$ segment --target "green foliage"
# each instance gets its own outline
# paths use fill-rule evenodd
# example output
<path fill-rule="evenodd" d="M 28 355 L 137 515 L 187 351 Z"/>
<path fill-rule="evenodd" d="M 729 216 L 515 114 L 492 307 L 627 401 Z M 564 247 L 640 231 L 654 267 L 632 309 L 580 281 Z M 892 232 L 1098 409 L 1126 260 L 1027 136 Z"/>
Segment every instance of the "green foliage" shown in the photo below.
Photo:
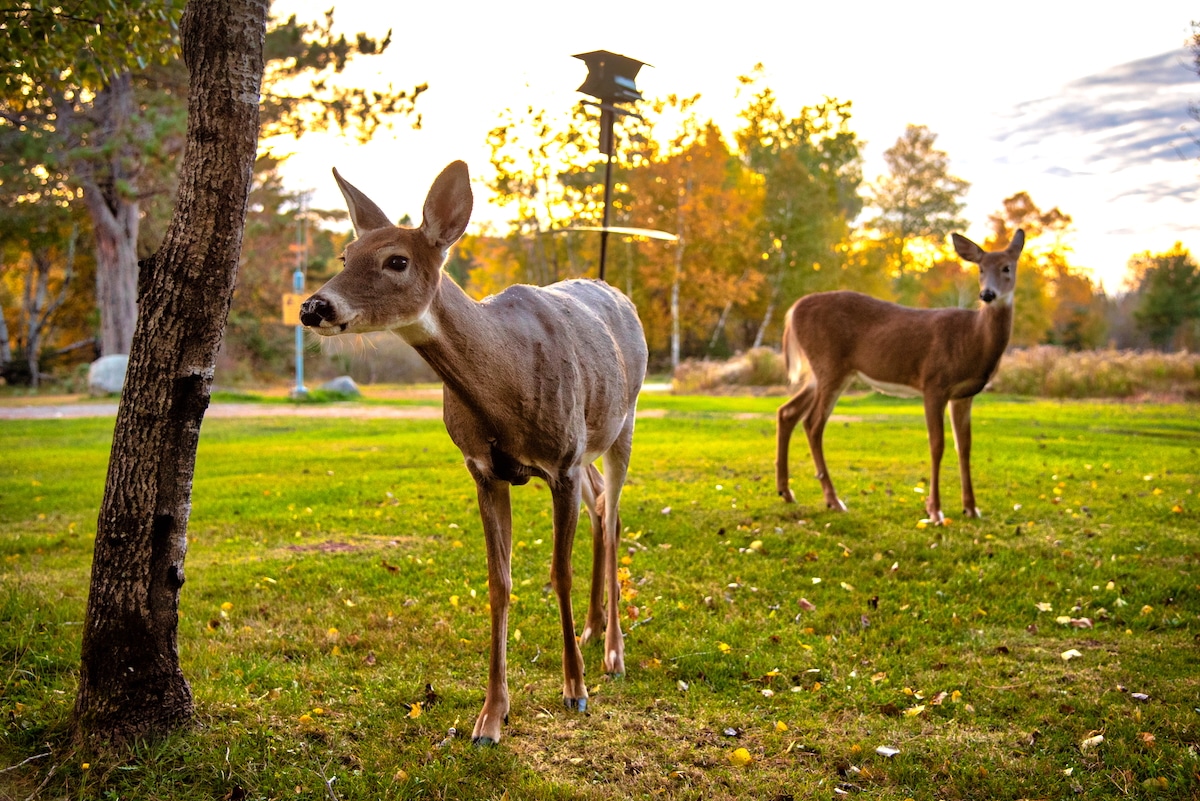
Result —
<path fill-rule="evenodd" d="M 89 558 L 113 421 L 4 421 L 0 431 L 0 649 L 9 668 L 0 677 L 0 765 L 17 767 L 0 775 L 6 797 L 181 798 L 327 797 L 326 779 L 338 799 L 479 798 L 731 798 L 824 797 L 832 787 L 882 798 L 1120 798 L 1149 781 L 1182 799 L 1196 794 L 1193 642 L 1198 632 L 1196 487 L 1200 430 L 1191 407 L 1012 401 L 986 396 L 975 403 L 975 476 L 986 518 L 937 529 L 919 527 L 927 453 L 920 401 L 849 396 L 839 404 L 827 437 L 827 455 L 852 507 L 844 516 L 822 511 L 817 483 L 796 470 L 797 505 L 773 497 L 774 398 L 645 396 L 623 511 L 623 612 L 630 672 L 617 682 L 599 676 L 599 653 L 586 649 L 593 703 L 584 717 L 560 710 L 559 616 L 546 585 L 550 552 L 548 493 L 539 482 L 514 490 L 514 583 L 509 645 L 512 715 L 499 748 L 474 749 L 465 736 L 482 701 L 488 643 L 485 558 L 473 486 L 440 421 L 262 418 L 206 421 L 198 457 L 179 630 L 181 661 L 197 698 L 198 727 L 124 752 L 67 739 Z M 581 530 L 576 552 L 576 599 L 583 604 L 590 549 Z M 749 765 L 732 763 L 735 748 L 746 748 Z"/>
<path fill-rule="evenodd" d="M 1200 344 L 1200 265 L 1179 242 L 1171 250 L 1158 254 L 1144 253 L 1134 257 L 1129 264 L 1134 277 L 1134 291 L 1138 297 L 1138 304 L 1134 314 L 1138 327 L 1146 332 L 1155 346 L 1161 349 L 1175 348 L 1196 349 Z"/>
<path fill-rule="evenodd" d="M 904 133 L 893 146 L 883 153 L 889 174 L 880 177 L 872 188 L 871 205 L 879 211 L 872 224 L 887 244 L 893 259 L 893 269 L 901 276 L 909 266 L 909 257 L 905 250 L 918 238 L 941 243 L 954 231 L 961 231 L 967 226 L 959 216 L 964 206 L 963 199 L 970 183 L 949 173 L 949 155 L 933 146 L 937 136 L 925 126 L 909 124 Z"/>
<path fill-rule="evenodd" d="M 397 90 L 390 84 L 384 89 L 369 89 L 345 85 L 337 79 L 350 62 L 359 57 L 383 54 L 392 42 L 391 30 L 378 40 L 360 32 L 352 38 L 334 32 L 334 11 L 332 7 L 321 22 L 300 22 L 294 14 L 285 21 L 271 20 L 265 45 L 267 64 L 261 110 L 263 138 L 286 135 L 298 138 L 310 131 L 340 130 L 355 135 L 362 144 L 371 140 L 381 126 L 390 126 L 397 117 L 411 117 L 413 126 L 420 128 L 420 116 L 416 110 L 417 98 L 429 87 L 423 83 L 406 90 Z"/>
<path fill-rule="evenodd" d="M 45 102 L 48 95 L 73 87 L 94 91 L 101 89 L 118 73 L 145 69 L 153 64 L 163 63 L 177 55 L 178 24 L 184 5 L 183 0 L 149 3 L 118 0 L 76 0 L 68 4 L 38 0 L 25 0 L 0 10 L 0 98 L 5 108 L 22 111 L 27 107 Z"/>

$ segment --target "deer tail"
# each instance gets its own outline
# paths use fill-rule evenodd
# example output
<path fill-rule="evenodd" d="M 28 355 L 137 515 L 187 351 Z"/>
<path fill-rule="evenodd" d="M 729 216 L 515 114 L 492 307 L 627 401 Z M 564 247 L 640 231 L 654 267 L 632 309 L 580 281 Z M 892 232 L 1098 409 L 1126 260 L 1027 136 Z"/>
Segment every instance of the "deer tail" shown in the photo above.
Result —
<path fill-rule="evenodd" d="M 797 385 L 805 371 L 805 356 L 796 336 L 793 331 L 793 319 L 794 309 L 790 309 L 785 318 L 782 344 L 786 370 L 790 385 Z"/>

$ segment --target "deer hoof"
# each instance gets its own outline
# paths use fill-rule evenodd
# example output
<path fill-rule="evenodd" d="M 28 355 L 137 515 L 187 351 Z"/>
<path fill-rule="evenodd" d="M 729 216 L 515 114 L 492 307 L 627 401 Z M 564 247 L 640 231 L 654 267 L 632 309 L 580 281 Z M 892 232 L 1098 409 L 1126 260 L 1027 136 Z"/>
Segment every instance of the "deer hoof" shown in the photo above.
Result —
<path fill-rule="evenodd" d="M 964 508 L 963 513 L 964 517 L 977 519 L 982 518 L 981 510 L 977 507 L 973 507 L 969 508 Z"/>
<path fill-rule="evenodd" d="M 831 502 L 827 502 L 827 508 L 836 512 L 846 512 L 847 508 L 844 502 L 836 498 Z"/>
<path fill-rule="evenodd" d="M 472 744 L 477 747 L 482 748 L 497 746 L 498 741 L 488 736 L 481 736 L 472 738 Z"/>
<path fill-rule="evenodd" d="M 587 707 L 587 698 L 570 698 L 564 697 L 563 701 L 565 707 L 569 710 L 579 712 L 585 712 Z"/>
<path fill-rule="evenodd" d="M 780 497 L 785 503 L 795 503 L 795 498 L 793 493 L 788 487 L 777 491 Z"/>

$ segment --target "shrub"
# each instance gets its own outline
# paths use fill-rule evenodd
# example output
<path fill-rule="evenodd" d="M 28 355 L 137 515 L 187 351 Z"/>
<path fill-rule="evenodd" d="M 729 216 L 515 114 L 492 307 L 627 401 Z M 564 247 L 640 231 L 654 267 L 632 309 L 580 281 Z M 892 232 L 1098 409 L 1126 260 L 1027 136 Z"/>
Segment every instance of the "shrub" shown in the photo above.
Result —
<path fill-rule="evenodd" d="M 1005 394 L 1057 398 L 1098 398 L 1125 399 L 1143 397 L 1166 399 L 1200 400 L 1200 354 L 1148 352 L 1111 349 L 1073 352 L 1057 346 L 1038 346 L 1009 350 L 988 388 L 992 391 Z M 688 360 L 681 364 L 673 376 L 673 391 L 680 394 L 722 392 L 736 387 L 785 388 L 788 384 L 782 356 L 768 348 L 756 348 L 725 361 L 707 360 Z M 851 388 L 864 389 L 862 384 L 856 381 Z"/>
<path fill-rule="evenodd" d="M 786 386 L 788 382 L 783 357 L 769 348 L 759 347 L 736 355 L 727 361 L 705 360 L 687 360 L 681 363 L 673 375 L 672 386 L 673 392 L 683 394 L 709 392 L 731 387 L 773 387 Z"/>

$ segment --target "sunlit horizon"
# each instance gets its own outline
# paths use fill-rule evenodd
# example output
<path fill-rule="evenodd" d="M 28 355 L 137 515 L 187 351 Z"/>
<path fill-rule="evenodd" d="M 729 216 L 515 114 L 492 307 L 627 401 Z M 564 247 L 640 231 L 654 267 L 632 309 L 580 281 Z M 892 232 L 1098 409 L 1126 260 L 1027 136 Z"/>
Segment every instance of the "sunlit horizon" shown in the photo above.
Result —
<path fill-rule="evenodd" d="M 488 224 L 502 231 L 507 220 L 477 179 L 489 171 L 486 137 L 506 109 L 545 109 L 551 116 L 568 114 L 584 97 L 576 92 L 587 70 L 572 54 L 604 48 L 648 63 L 636 80 L 646 99 L 700 94 L 699 118 L 713 120 L 730 143 L 738 126 L 737 114 L 748 100 L 737 79 L 763 63 L 763 84 L 774 91 L 785 114 L 832 97 L 853 103 L 851 126 L 863 142 L 865 184 L 884 172 L 882 153 L 912 124 L 927 125 L 950 160 L 950 172 L 968 181 L 965 235 L 981 241 L 1005 198 L 1024 190 L 1043 211 L 1057 206 L 1074 220 L 1068 240 L 1075 262 L 1110 293 L 1124 289 L 1127 262 L 1138 253 L 1167 251 L 1177 242 L 1200 253 L 1200 225 L 1191 203 L 1200 197 L 1200 124 L 1188 116 L 1188 103 L 1200 102 L 1200 77 L 1188 69 L 1186 41 L 1195 12 L 1184 2 L 1156 3 L 1118 21 L 1080 3 L 1050 4 L 1022 1 L 1006 7 L 1004 17 L 951 2 L 927 2 L 903 8 L 881 3 L 848 9 L 767 2 L 743 2 L 735 19 L 698 11 L 677 15 L 678 4 L 649 2 L 605 29 L 589 11 L 540 0 L 522 0 L 494 17 L 429 4 L 391 13 L 362 2 L 343 2 L 334 9 L 336 30 L 381 35 L 391 27 L 394 41 L 387 54 L 353 63 L 346 80 L 365 86 L 430 84 L 418 103 L 424 126 L 414 132 L 403 119 L 364 146 L 348 138 L 315 135 L 285 144 L 284 184 L 291 191 L 311 190 L 313 207 L 342 208 L 330 169 L 336 167 L 394 218 L 419 218 L 424 192 L 445 163 L 463 158 L 477 181 L 473 232 Z M 318 20 L 329 6 L 312 0 L 279 0 L 272 13 Z"/>

